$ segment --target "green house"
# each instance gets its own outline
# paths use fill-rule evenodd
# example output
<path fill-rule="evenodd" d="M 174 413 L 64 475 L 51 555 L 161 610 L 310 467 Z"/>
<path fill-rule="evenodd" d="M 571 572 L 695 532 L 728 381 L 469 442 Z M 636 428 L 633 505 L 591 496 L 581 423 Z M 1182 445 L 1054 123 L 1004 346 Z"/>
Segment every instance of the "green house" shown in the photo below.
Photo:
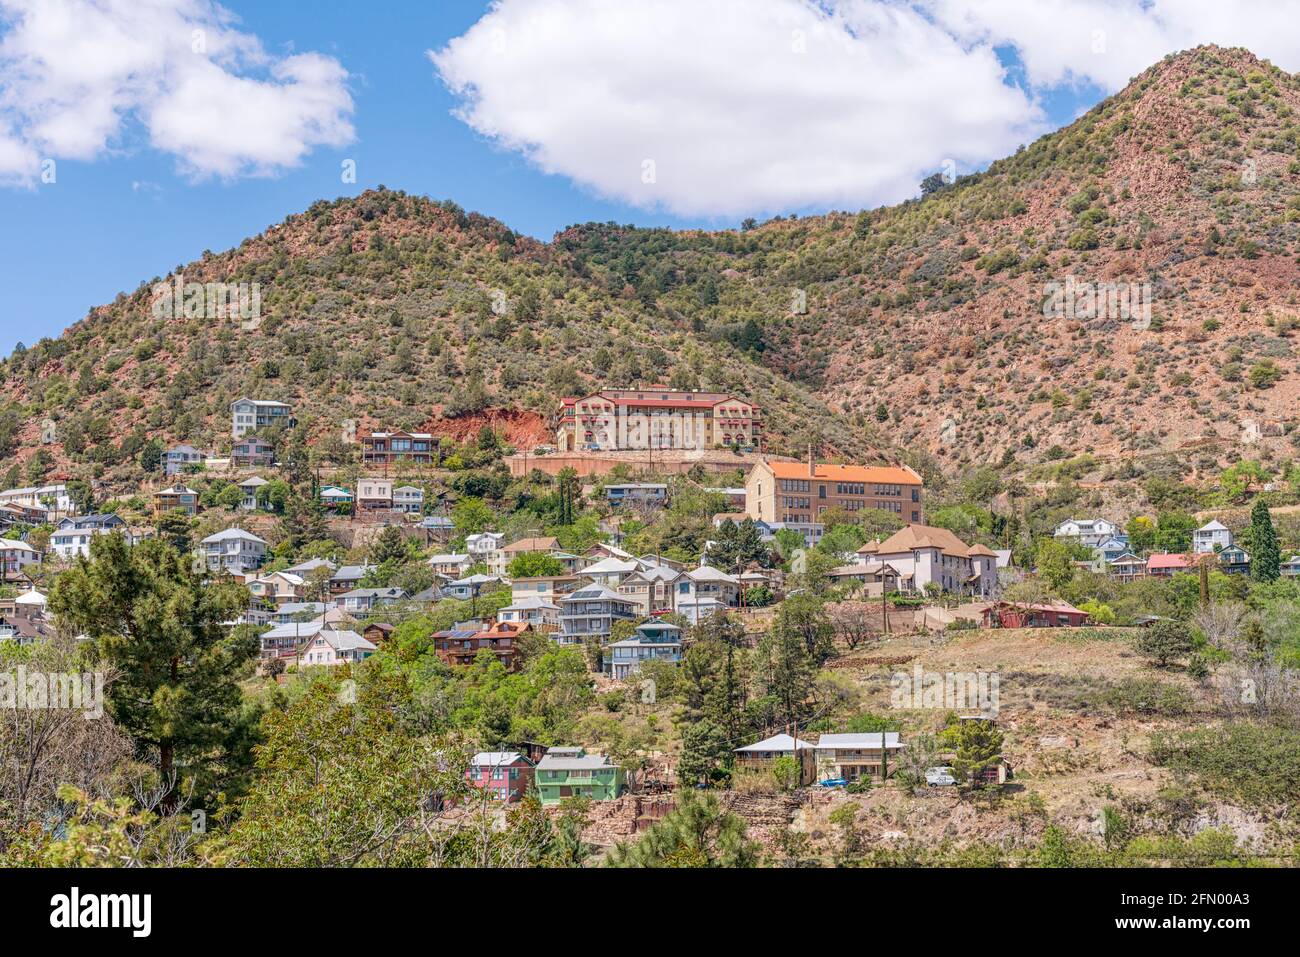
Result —
<path fill-rule="evenodd" d="M 552 747 L 535 767 L 534 782 L 543 805 L 559 804 L 566 797 L 584 797 L 596 800 L 611 800 L 620 796 L 625 789 L 624 769 L 615 765 L 604 755 L 588 755 L 582 747 Z"/>

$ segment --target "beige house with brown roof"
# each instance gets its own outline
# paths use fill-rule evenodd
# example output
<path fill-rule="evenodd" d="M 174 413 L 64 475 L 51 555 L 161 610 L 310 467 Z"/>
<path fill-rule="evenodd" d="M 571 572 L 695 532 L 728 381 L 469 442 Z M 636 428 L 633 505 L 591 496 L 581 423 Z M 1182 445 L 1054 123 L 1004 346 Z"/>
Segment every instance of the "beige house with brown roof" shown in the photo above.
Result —
<path fill-rule="evenodd" d="M 869 543 L 858 550 L 859 563 L 866 566 L 867 581 L 896 577 L 898 590 L 920 592 L 933 582 L 946 592 L 984 596 L 992 596 L 997 586 L 996 554 L 984 545 L 967 545 L 948 529 L 917 524 L 910 524 L 882 541 Z"/>

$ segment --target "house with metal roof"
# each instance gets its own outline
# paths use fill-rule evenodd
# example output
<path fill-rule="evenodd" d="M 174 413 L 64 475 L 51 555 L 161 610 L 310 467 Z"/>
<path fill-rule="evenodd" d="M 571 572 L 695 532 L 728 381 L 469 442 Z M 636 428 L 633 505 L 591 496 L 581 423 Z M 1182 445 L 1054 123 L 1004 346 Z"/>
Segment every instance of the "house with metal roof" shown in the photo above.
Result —
<path fill-rule="evenodd" d="M 355 588 L 370 570 L 371 566 L 363 564 L 364 565 L 345 565 L 336 569 L 331 576 L 329 582 L 330 594 L 335 597 Z"/>
<path fill-rule="evenodd" d="M 1193 532 L 1193 552 L 1197 554 L 1208 554 L 1233 546 L 1233 537 L 1231 532 L 1227 527 L 1217 520 L 1212 520 Z"/>
<path fill-rule="evenodd" d="M 354 663 L 365 659 L 377 650 L 377 646 L 354 631 L 323 628 L 305 644 L 299 655 L 300 663 L 304 666 L 322 666 L 331 667 L 346 663 Z"/>
<path fill-rule="evenodd" d="M 544 805 L 557 804 L 569 797 L 582 797 L 594 800 L 612 800 L 618 798 L 626 789 L 624 770 L 602 754 L 588 754 L 582 747 L 551 747 L 537 765 L 534 778 L 540 801 Z"/>
<path fill-rule="evenodd" d="M 1147 570 L 1147 561 L 1130 552 L 1125 553 L 1109 561 L 1107 567 L 1110 574 L 1122 582 L 1129 582 L 1146 576 Z"/>
<path fill-rule="evenodd" d="M 561 609 L 561 630 L 554 636 L 556 641 L 563 644 L 577 643 L 593 639 L 602 640 L 610 638 L 614 621 L 634 619 L 637 615 L 637 604 L 600 583 L 592 583 L 562 597 L 559 602 Z"/>
<path fill-rule="evenodd" d="M 815 761 L 819 780 L 840 780 L 851 782 L 864 778 L 880 780 L 891 757 L 904 747 L 897 732 L 873 732 L 869 733 L 837 733 L 820 735 L 815 750 Z M 892 763 L 888 769 L 892 774 Z"/>
<path fill-rule="evenodd" d="M 333 562 L 327 559 L 321 558 L 315 558 L 297 564 L 284 570 L 307 578 L 314 571 L 321 568 L 326 568 L 332 573 L 337 570 L 337 565 Z"/>
<path fill-rule="evenodd" d="M 62 558 L 71 559 L 78 556 L 89 557 L 89 547 L 92 536 L 121 532 L 126 536 L 129 542 L 135 542 L 125 521 L 115 514 L 107 513 L 66 518 L 61 521 L 50 537 L 50 550 Z"/>
<path fill-rule="evenodd" d="M 558 605 L 544 598 L 535 595 L 514 600 L 510 604 L 498 610 L 498 620 L 505 622 L 515 622 L 527 624 L 539 631 L 545 630 L 554 631 L 560 627 L 560 609 Z"/>
<path fill-rule="evenodd" d="M 320 617 L 327 609 L 326 603 L 319 601 L 288 601 L 278 605 L 268 616 L 268 621 L 274 625 L 286 624 L 305 618 L 309 620 Z"/>
<path fill-rule="evenodd" d="M 719 613 L 739 604 L 740 584 L 739 579 L 706 564 L 678 575 L 674 582 L 674 609 L 692 624 L 696 624 L 710 615 Z"/>
<path fill-rule="evenodd" d="M 1250 571 L 1250 555 L 1238 545 L 1229 545 L 1218 550 L 1216 555 L 1221 571 L 1227 574 L 1249 575 Z"/>
<path fill-rule="evenodd" d="M 794 758 L 799 766 L 799 785 L 812 783 L 815 773 L 815 745 L 786 733 L 780 733 L 748 745 L 733 749 L 735 766 L 753 771 L 768 771 L 779 757 Z"/>
<path fill-rule="evenodd" d="M 1148 556 L 1146 569 L 1148 577 L 1172 577 L 1174 573 L 1191 571 L 1194 564 L 1190 556 L 1184 554 L 1164 553 L 1156 553 Z"/>
<path fill-rule="evenodd" d="M 408 594 L 403 589 L 395 587 L 384 588 L 360 588 L 345 592 L 333 598 L 336 607 L 355 614 L 366 614 L 375 608 L 392 604 L 407 598 Z"/>
<path fill-rule="evenodd" d="M 470 600 L 485 592 L 504 585 L 504 580 L 498 576 L 478 573 L 450 581 L 440 586 L 444 596 L 464 600 Z"/>
<path fill-rule="evenodd" d="M 27 542 L 16 539 L 0 538 L 0 582 L 25 577 L 28 566 L 39 566 L 42 559 L 41 553 Z"/>
<path fill-rule="evenodd" d="M 402 485 L 393 489 L 392 498 L 393 509 L 408 514 L 419 514 L 423 509 L 425 495 L 424 490 L 418 487 L 409 485 Z"/>
<path fill-rule="evenodd" d="M 624 560 L 610 557 L 586 566 L 579 571 L 580 576 L 599 583 L 611 588 L 615 588 L 628 576 L 640 571 L 645 567 L 643 563 L 634 558 Z"/>
<path fill-rule="evenodd" d="M 237 483 L 243 495 L 240 505 L 241 510 L 252 511 L 261 508 L 270 509 L 258 502 L 258 490 L 269 484 L 269 481 L 259 476 L 254 475 Z"/>
<path fill-rule="evenodd" d="M 620 483 L 604 485 L 607 503 L 613 508 L 617 509 L 627 505 L 646 507 L 662 507 L 667 503 L 668 487 L 666 483 Z"/>
<path fill-rule="evenodd" d="M 673 585 L 683 573 L 669 564 L 660 564 L 644 568 L 627 576 L 618 584 L 616 591 L 622 596 L 636 602 L 639 615 L 649 615 L 673 610 L 674 592 Z"/>
<path fill-rule="evenodd" d="M 336 511 L 345 511 L 350 510 L 354 499 L 352 493 L 346 489 L 333 485 L 326 485 L 320 489 L 318 495 L 323 507 Z"/>
<path fill-rule="evenodd" d="M 244 574 L 261 566 L 265 559 L 268 544 L 258 536 L 237 527 L 231 527 L 201 540 L 200 547 L 210 571 L 223 571 L 233 574 Z"/>
<path fill-rule="evenodd" d="M 1086 546 L 1095 547 L 1107 539 L 1121 533 L 1117 524 L 1103 518 L 1085 519 L 1077 519 L 1071 518 L 1059 524 L 1054 530 L 1053 534 L 1056 539 L 1073 539 Z"/>
<path fill-rule="evenodd" d="M 465 776 L 468 782 L 492 799 L 508 803 L 520 802 L 533 784 L 535 766 L 520 752 L 508 751 L 503 752 L 477 752 L 470 760 Z"/>
<path fill-rule="evenodd" d="M 680 626 L 660 619 L 653 619 L 638 625 L 631 638 L 609 644 L 604 655 L 604 671 L 616 680 L 625 680 L 637 674 L 645 661 L 654 660 L 676 663 L 681 660 L 682 648 L 682 630 Z"/>

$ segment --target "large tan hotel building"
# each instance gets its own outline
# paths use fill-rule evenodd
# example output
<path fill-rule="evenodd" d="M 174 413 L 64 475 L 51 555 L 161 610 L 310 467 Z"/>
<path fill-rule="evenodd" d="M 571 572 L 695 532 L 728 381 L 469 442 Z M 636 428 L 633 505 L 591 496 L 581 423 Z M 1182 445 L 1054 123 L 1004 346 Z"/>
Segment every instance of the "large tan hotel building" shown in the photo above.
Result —
<path fill-rule="evenodd" d="M 663 387 L 649 386 L 636 389 L 607 389 L 584 397 L 564 398 L 560 406 L 556 440 L 559 451 L 609 451 L 640 449 L 707 449 L 720 446 L 745 450 L 759 449 L 761 441 L 761 420 L 759 407 L 727 394 L 671 390 Z"/>
<path fill-rule="evenodd" d="M 852 512 L 864 509 L 878 509 L 894 512 L 906 523 L 924 524 L 923 479 L 909 467 L 837 465 L 825 463 L 764 461 L 753 466 L 746 480 L 746 515 L 770 523 L 821 523 L 821 516 L 827 509 L 838 507 Z"/>

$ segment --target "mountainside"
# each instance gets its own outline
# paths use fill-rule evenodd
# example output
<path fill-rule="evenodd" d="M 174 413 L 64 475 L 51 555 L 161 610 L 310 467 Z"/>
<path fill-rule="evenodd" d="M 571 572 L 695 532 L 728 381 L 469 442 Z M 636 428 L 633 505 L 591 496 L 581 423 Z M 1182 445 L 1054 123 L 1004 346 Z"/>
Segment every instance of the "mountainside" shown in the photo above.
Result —
<path fill-rule="evenodd" d="M 560 397 L 614 384 L 668 380 L 678 387 L 735 392 L 764 405 L 769 431 L 799 447 L 815 436 L 845 454 L 862 455 L 872 450 L 809 389 L 747 358 L 724 331 L 702 335 L 607 270 L 595 270 L 563 249 L 516 235 L 500 223 L 447 204 L 380 189 L 333 203 L 321 202 L 226 253 L 209 255 L 96 310 L 57 339 L 19 350 L 4 364 L 0 400 L 0 451 L 25 461 L 42 447 L 56 468 L 89 464 L 106 480 L 131 470 L 128 453 L 150 435 L 216 449 L 229 448 L 229 403 L 242 395 L 292 402 L 302 428 L 325 450 L 343 442 L 348 419 L 359 433 L 372 428 L 426 428 L 462 440 L 490 423 L 517 444 L 529 446 L 552 439 L 550 419 Z M 256 283 L 261 295 L 258 321 L 155 317 L 155 284 L 187 283 Z M 41 445 L 45 420 L 55 422 L 55 442 Z M 120 443 L 124 425 L 135 430 L 125 454 Z"/>
<path fill-rule="evenodd" d="M 1300 255 L 1300 80 L 1242 51 L 1206 47 L 1167 58 L 1070 126 L 973 175 L 894 208 L 768 224 L 738 235 L 664 237 L 673 250 L 659 270 L 706 262 L 719 277 L 722 308 L 761 314 L 766 365 L 810 386 L 869 435 L 933 453 L 946 468 L 982 463 L 1030 467 L 1086 451 L 1096 456 L 1095 480 L 1122 477 L 1148 461 L 1167 471 L 1171 464 L 1153 453 L 1174 451 L 1202 477 L 1254 444 L 1251 455 L 1284 454 L 1297 396 L 1294 354 Z M 1150 316 L 1061 311 L 1045 316 L 1054 289 L 1072 281 L 1149 290 Z M 808 313 L 792 316 L 788 304 L 798 289 L 806 294 Z"/>
<path fill-rule="evenodd" d="M 764 406 L 770 447 L 796 453 L 815 440 L 828 455 L 911 454 L 952 472 L 987 462 L 1031 480 L 1051 476 L 1061 460 L 1090 452 L 1073 477 L 1100 483 L 1157 474 L 1172 478 L 1205 477 L 1261 432 L 1252 456 L 1286 456 L 1298 390 L 1292 340 L 1300 317 L 1300 80 L 1243 51 L 1204 47 L 1165 59 L 1074 123 L 974 176 L 932 185 L 924 199 L 873 211 L 771 221 L 713 233 L 592 224 L 571 227 L 544 245 L 458 207 L 383 189 L 317 205 L 237 247 L 178 269 L 187 282 L 258 282 L 263 306 L 260 323 L 154 318 L 151 281 L 95 311 L 60 337 L 17 352 L 0 369 L 0 453 L 26 462 L 40 445 L 43 420 L 56 422 L 55 441 L 45 446 L 52 467 L 126 477 L 130 450 L 147 434 L 219 449 L 229 444 L 228 404 L 241 394 L 292 401 L 312 438 L 328 446 L 349 418 L 359 427 L 427 427 L 464 436 L 487 413 L 519 444 L 543 440 L 557 398 L 601 386 L 652 382 L 739 393 Z M 1043 314 L 1053 286 L 1076 282 L 1150 285 L 1150 323 L 1120 315 Z"/>

